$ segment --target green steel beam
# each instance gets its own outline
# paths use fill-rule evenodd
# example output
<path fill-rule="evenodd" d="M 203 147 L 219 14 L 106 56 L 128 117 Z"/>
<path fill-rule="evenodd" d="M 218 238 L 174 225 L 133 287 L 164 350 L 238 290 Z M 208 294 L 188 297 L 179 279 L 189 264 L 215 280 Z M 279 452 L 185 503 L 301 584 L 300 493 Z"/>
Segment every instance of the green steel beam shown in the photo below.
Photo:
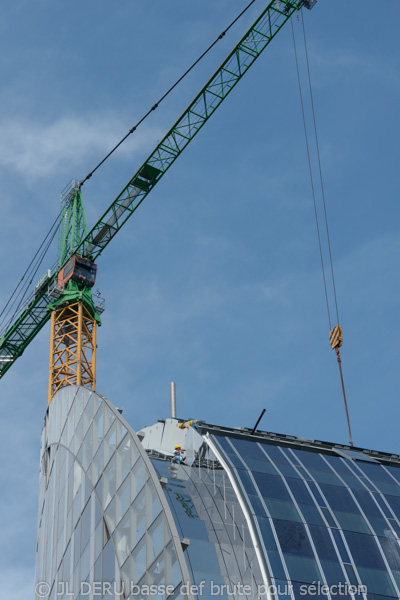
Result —
<path fill-rule="evenodd" d="M 141 166 L 73 253 L 82 254 L 96 260 L 104 249 L 139 206 L 160 179 L 225 99 L 231 91 L 296 10 L 303 7 L 312 8 L 317 0 L 272 0 L 170 130 L 147 159 Z M 0 339 L 0 378 L 4 375 L 50 318 L 49 304 L 51 300 L 49 290 L 56 276 L 56 272 L 38 294 L 34 296 L 16 320 Z M 68 260 L 67 256 L 61 267 Z"/>
<path fill-rule="evenodd" d="M 51 299 L 48 294 L 49 289 L 57 274 L 53 274 L 46 284 L 28 303 L 26 307 L 17 318 L 10 328 L 4 334 L 0 339 L 0 379 L 4 375 L 24 351 L 50 318 L 51 312 L 47 309 Z"/>
<path fill-rule="evenodd" d="M 118 196 L 90 231 L 80 246 L 80 251 L 95 261 L 101 253 L 143 201 L 169 168 L 228 95 L 296 10 L 300 9 L 304 6 L 311 8 L 317 0 L 272 0 L 213 75 L 181 116 L 147 159 L 139 168 Z"/>

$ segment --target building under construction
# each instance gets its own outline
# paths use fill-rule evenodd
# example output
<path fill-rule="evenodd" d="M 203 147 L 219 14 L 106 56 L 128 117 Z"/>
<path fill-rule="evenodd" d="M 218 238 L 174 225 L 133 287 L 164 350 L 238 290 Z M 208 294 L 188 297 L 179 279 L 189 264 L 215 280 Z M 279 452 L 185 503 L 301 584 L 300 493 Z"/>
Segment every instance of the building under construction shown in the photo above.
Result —
<path fill-rule="evenodd" d="M 24 297 L 0 338 L 0 377 L 4 376 L 45 325 L 50 321 L 50 350 L 48 400 L 41 440 L 39 511 L 36 562 L 35 600 L 134 599 L 193 600 L 203 598 L 294 600 L 317 598 L 356 600 L 400 599 L 400 456 L 353 446 L 340 354 L 343 338 L 339 318 L 326 212 L 325 219 L 337 322 L 332 322 L 323 260 L 322 268 L 328 312 L 330 344 L 337 357 L 349 432 L 349 446 L 245 428 L 230 428 L 193 419 L 179 419 L 176 414 L 174 388 L 171 392 L 171 416 L 136 432 L 117 408 L 96 391 L 97 331 L 105 305 L 99 293 L 93 296 L 98 259 L 135 211 L 292 16 L 314 8 L 315 0 L 274 0 L 269 3 L 199 93 L 91 229 L 87 229 L 81 187 L 125 139 L 135 131 L 147 114 L 83 180 L 73 181 L 61 194 L 61 211 L 43 244 L 47 250 L 58 232 L 58 262 L 40 278 L 28 297 Z M 240 17 L 242 12 L 207 50 L 205 55 Z M 317 218 L 318 241 L 322 259 L 320 232 Z M 186 74 L 159 100 L 164 99 Z"/>
<path fill-rule="evenodd" d="M 186 423 L 174 417 L 164 419 L 136 433 L 106 398 L 81 386 L 67 386 L 58 391 L 46 413 L 42 435 L 39 514 L 35 599 L 130 598 L 196 599 L 216 597 L 254 600 L 261 598 L 271 600 L 312 598 L 386 600 L 400 598 L 400 456 L 319 441 L 243 428 L 233 429 L 192 420 Z M 182 451 L 177 459 L 176 446 Z"/>

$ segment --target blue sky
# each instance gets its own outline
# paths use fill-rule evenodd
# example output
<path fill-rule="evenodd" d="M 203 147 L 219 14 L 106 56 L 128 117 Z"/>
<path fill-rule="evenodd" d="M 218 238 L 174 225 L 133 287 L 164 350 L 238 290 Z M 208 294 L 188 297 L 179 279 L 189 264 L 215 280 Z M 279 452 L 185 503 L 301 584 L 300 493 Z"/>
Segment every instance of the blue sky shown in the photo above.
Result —
<path fill-rule="evenodd" d="M 265 430 L 345 443 L 348 439 L 337 364 L 330 346 L 290 28 L 288 24 L 100 258 L 97 284 L 108 304 L 98 336 L 98 391 L 120 407 L 135 430 L 169 414 L 169 381 L 177 381 L 178 416 L 235 426 L 252 426 L 264 406 L 267 411 L 261 424 Z M 4 304 L 58 212 L 60 192 L 71 178 L 82 178 L 180 75 L 246 4 L 237 0 L 138 0 L 62 2 L 16 0 L 3 6 L 0 27 L 0 87 L 1 269 L 0 306 Z M 371 0 L 320 0 L 312 12 L 304 11 L 341 321 L 344 331 L 343 366 L 355 444 L 398 454 L 399 390 L 399 166 L 399 2 L 388 0 L 382 13 Z M 3 519 L 0 559 L 0 585 L 4 598 L 23 600 L 32 594 L 35 554 L 40 432 L 46 406 L 49 336 L 47 326 L 1 381 L 1 511 Z M 210 55 L 83 188 L 88 225 L 94 223 L 265 5 L 259 0 Z M 301 23 L 293 21 L 304 76 L 304 49 L 301 39 Z M 54 250 L 43 270 L 56 259 Z"/>

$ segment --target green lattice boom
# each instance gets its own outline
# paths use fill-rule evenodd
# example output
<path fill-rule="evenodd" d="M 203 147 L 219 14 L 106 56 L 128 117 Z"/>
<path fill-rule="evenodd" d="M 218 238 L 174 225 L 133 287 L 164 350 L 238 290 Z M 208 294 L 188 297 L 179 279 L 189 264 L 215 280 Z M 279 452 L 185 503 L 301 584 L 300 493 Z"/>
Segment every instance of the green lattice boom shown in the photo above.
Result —
<path fill-rule="evenodd" d="M 292 15 L 296 11 L 305 6 L 310 9 L 317 0 L 273 0 L 267 6 L 228 56 L 143 164 L 139 168 L 121 192 L 89 232 L 74 252 L 89 257 L 95 261 L 113 238 L 216 110 Z M 50 318 L 48 291 L 56 276 L 55 272 L 40 293 L 34 296 L 23 311 L 0 339 L 0 379 L 30 343 Z"/>

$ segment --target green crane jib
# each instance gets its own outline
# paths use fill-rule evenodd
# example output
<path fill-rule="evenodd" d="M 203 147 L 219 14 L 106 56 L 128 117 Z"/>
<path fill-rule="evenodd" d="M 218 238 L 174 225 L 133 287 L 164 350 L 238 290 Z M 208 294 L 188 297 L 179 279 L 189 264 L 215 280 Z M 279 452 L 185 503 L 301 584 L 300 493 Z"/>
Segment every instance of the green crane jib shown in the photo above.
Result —
<path fill-rule="evenodd" d="M 45 277 L 26 307 L 0 338 L 0 378 L 3 376 L 39 332 L 52 315 L 49 305 L 54 299 L 51 292 L 59 274 L 73 254 L 95 261 L 109 243 L 154 187 L 231 91 L 294 13 L 304 7 L 312 9 L 317 0 L 272 0 L 267 6 L 177 121 L 134 175 L 98 221 L 82 240 L 76 239 L 76 248 L 61 253 L 61 264 L 59 269 Z"/>

